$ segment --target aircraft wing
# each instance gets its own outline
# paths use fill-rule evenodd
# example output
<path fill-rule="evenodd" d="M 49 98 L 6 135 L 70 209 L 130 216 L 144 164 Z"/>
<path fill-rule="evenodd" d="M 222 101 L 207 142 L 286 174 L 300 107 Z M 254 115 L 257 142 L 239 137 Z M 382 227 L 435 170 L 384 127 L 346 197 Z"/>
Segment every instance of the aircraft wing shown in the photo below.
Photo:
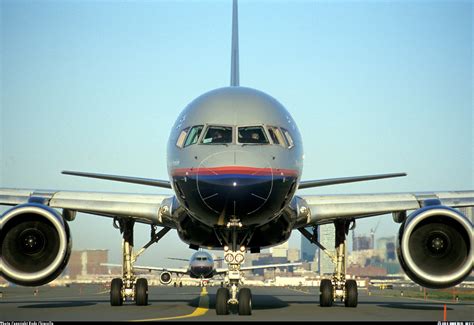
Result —
<path fill-rule="evenodd" d="M 173 201 L 173 196 L 169 195 L 139 194 L 117 193 L 91 192 L 67 191 L 20 189 L 0 188 L 0 205 L 16 205 L 26 203 L 40 203 L 55 208 L 69 210 L 69 212 L 80 212 L 109 217 L 123 216 L 132 218 L 139 222 L 174 228 L 176 227 L 173 223 L 164 218 L 162 208 L 166 201 Z"/>
<path fill-rule="evenodd" d="M 139 266 L 135 265 L 133 266 L 134 270 L 142 270 L 152 272 L 150 271 L 167 272 L 179 274 L 189 274 L 189 273 L 188 269 L 184 268 L 166 268 L 151 266 Z M 122 265 L 121 264 L 101 263 L 102 266 L 115 267 L 122 267 Z"/>
<path fill-rule="evenodd" d="M 174 260 L 189 262 L 189 259 L 179 258 L 167 257 L 167 259 Z"/>
<path fill-rule="evenodd" d="M 443 205 L 456 208 L 474 206 L 474 191 L 453 191 L 451 192 L 433 192 L 411 193 L 366 194 L 338 195 L 299 195 L 295 197 L 295 209 L 298 214 L 298 221 L 295 225 L 296 228 L 329 223 L 337 219 L 353 219 L 393 213 L 403 213 L 409 210 L 415 210 L 424 206 L 424 202 L 428 200 L 437 200 Z"/>
<path fill-rule="evenodd" d="M 276 264 L 260 265 L 244 267 L 240 267 L 240 271 L 245 271 L 259 269 L 275 268 L 293 266 L 298 266 L 303 264 L 299 262 L 295 263 L 288 263 Z M 220 274 L 228 272 L 228 268 L 218 268 L 220 269 L 216 269 L 215 274 Z"/>

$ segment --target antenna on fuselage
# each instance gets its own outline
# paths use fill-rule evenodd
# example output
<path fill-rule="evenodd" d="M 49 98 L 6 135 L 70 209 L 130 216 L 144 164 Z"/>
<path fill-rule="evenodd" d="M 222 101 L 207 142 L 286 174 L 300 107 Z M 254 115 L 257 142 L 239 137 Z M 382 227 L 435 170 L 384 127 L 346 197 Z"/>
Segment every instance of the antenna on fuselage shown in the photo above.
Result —
<path fill-rule="evenodd" d="M 232 38 L 231 61 L 231 79 L 230 86 L 239 86 L 240 81 L 239 78 L 239 64 L 238 29 L 238 7 L 237 0 L 233 0 L 232 26 Z"/>

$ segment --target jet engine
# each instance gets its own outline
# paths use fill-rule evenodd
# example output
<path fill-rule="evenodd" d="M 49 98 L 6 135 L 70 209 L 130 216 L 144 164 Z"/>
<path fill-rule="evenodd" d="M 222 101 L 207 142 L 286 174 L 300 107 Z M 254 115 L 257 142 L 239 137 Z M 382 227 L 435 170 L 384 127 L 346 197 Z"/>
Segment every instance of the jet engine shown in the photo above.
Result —
<path fill-rule="evenodd" d="M 68 226 L 61 215 L 56 210 L 41 204 L 31 203 L 15 206 L 0 216 L 0 275 L 14 283 L 26 286 L 37 286 L 45 284 L 56 278 L 66 267 L 71 252 L 72 242 Z"/>
<path fill-rule="evenodd" d="M 406 274 L 415 282 L 425 287 L 432 288 L 446 288 L 454 286 L 461 282 L 471 273 L 473 266 L 473 225 L 463 214 L 454 209 L 440 205 L 431 205 L 417 210 L 410 214 L 399 230 L 397 251 L 400 263 Z"/>
<path fill-rule="evenodd" d="M 170 284 L 172 280 L 171 277 L 171 273 L 166 271 L 160 274 L 160 281 L 161 283 L 166 285 Z"/>

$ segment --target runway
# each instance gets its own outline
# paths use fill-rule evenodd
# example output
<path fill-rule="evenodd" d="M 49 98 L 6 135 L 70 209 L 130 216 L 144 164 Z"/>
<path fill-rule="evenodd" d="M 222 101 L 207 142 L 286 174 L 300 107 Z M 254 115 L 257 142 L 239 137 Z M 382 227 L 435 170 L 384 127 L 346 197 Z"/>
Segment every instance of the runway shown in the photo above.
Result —
<path fill-rule="evenodd" d="M 110 306 L 108 289 L 98 285 L 73 285 L 69 287 L 40 287 L 35 295 L 34 288 L 16 287 L 0 288 L 2 295 L 0 299 L 0 321 L 22 320 L 39 321 L 90 321 L 94 320 L 105 321 L 158 321 L 162 320 L 211 321 L 253 321 L 257 320 L 274 321 L 294 320 L 299 321 L 401 321 L 409 320 L 420 321 L 442 321 L 444 317 L 444 304 L 447 304 L 447 321 L 472 321 L 474 317 L 474 302 L 432 301 L 428 300 L 400 297 L 369 296 L 365 290 L 359 290 L 359 305 L 355 308 L 346 308 L 341 302 L 332 307 L 319 307 L 319 287 L 305 288 L 252 287 L 252 301 L 253 311 L 251 316 L 240 316 L 236 314 L 217 316 L 214 309 L 217 287 L 211 287 L 204 290 L 198 287 L 187 287 L 179 288 L 158 286 L 149 288 L 149 306 L 137 306 L 129 302 L 119 307 Z"/>

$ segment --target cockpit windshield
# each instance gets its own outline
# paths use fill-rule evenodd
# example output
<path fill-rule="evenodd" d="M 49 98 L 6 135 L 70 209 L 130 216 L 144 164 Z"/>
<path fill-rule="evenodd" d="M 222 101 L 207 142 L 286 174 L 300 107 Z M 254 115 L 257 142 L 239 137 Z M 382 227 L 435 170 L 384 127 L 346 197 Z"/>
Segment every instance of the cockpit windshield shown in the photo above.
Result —
<path fill-rule="evenodd" d="M 259 126 L 249 126 L 247 127 L 238 127 L 238 142 L 244 144 L 268 144 L 269 142 L 265 134 L 263 127 Z"/>
<path fill-rule="evenodd" d="M 280 145 L 284 147 L 287 147 L 287 145 L 284 137 L 281 131 L 278 127 L 270 126 L 269 125 L 268 129 L 270 136 L 274 144 L 276 144 Z"/>
<path fill-rule="evenodd" d="M 199 137 L 203 128 L 202 124 L 197 126 L 193 126 L 190 131 L 188 135 L 184 144 L 184 147 L 197 143 Z"/>
<path fill-rule="evenodd" d="M 223 144 L 232 143 L 232 127 L 220 126 L 209 126 L 205 135 L 202 141 L 203 144 Z"/>

